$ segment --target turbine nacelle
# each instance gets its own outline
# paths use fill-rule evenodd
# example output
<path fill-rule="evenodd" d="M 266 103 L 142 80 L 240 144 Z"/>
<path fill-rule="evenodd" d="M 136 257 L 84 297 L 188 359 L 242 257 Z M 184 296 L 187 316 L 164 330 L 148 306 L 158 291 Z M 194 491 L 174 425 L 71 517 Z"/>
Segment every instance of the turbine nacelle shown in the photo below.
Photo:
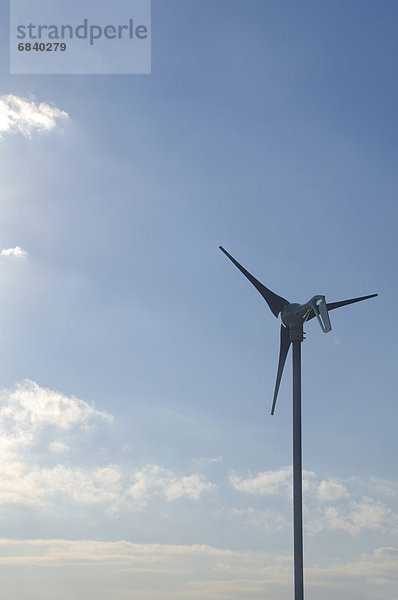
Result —
<path fill-rule="evenodd" d="M 303 325 L 309 317 L 316 316 L 323 332 L 327 333 L 331 330 L 331 326 L 325 296 L 321 295 L 317 295 L 312 298 L 306 303 L 301 305 L 296 303 L 290 303 L 284 306 L 281 311 L 281 319 L 284 326 L 290 330 L 302 330 Z"/>

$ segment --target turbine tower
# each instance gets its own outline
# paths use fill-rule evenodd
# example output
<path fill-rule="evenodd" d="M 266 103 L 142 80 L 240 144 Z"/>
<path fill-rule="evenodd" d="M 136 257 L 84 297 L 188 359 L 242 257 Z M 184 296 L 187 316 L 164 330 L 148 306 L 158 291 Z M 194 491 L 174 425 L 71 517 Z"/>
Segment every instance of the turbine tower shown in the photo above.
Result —
<path fill-rule="evenodd" d="M 288 352 L 292 343 L 293 349 L 293 518 L 294 540 L 294 572 L 295 600 L 304 600 L 303 565 L 302 484 L 302 453 L 301 430 L 301 343 L 304 339 L 303 327 L 305 322 L 316 317 L 324 333 L 332 331 L 328 311 L 344 306 L 374 297 L 379 294 L 373 294 L 356 298 L 326 304 L 325 295 L 316 295 L 303 305 L 292 303 L 268 289 L 232 257 L 223 247 L 218 247 L 247 278 L 264 298 L 275 317 L 281 316 L 279 361 L 271 411 L 272 416 L 274 412 L 282 375 Z"/>

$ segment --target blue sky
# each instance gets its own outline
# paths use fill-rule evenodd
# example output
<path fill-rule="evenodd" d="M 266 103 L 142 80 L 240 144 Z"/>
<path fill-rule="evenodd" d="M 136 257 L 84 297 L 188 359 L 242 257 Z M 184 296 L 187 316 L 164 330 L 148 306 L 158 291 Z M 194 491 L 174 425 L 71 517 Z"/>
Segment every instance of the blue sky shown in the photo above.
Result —
<path fill-rule="evenodd" d="M 332 332 L 324 336 L 314 319 L 306 327 L 307 339 L 303 345 L 303 441 L 306 592 L 308 599 L 388 600 L 396 594 L 398 514 L 396 452 L 397 405 L 395 385 L 397 326 L 395 318 L 397 237 L 397 5 L 389 1 L 262 1 L 152 0 L 152 75 L 141 76 L 8 75 L 8 8 L 2 4 L 0 111 L 1 274 L 0 419 L 3 476 L 0 480 L 0 570 L 8 598 L 65 598 L 114 600 L 285 598 L 292 593 L 291 451 L 291 368 L 288 360 L 274 417 L 269 416 L 278 355 L 279 325 L 261 297 L 217 248 L 220 243 L 274 292 L 299 303 L 323 293 L 329 302 L 378 292 L 379 298 L 331 312 Z"/>

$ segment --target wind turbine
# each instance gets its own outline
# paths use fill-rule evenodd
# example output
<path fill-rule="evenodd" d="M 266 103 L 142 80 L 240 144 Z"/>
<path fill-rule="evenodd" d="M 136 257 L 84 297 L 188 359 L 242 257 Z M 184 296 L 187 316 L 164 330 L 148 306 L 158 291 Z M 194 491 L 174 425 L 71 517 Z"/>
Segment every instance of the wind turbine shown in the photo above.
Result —
<path fill-rule="evenodd" d="M 293 511 L 294 533 L 294 570 L 295 600 L 304 600 L 303 569 L 302 502 L 302 458 L 301 423 L 301 343 L 304 339 L 303 327 L 305 322 L 316 317 L 324 333 L 331 331 L 331 326 L 328 311 L 374 297 L 379 294 L 374 294 L 327 304 L 324 295 L 316 295 L 304 304 L 291 303 L 284 298 L 276 294 L 266 287 L 252 275 L 229 254 L 223 247 L 218 247 L 247 278 L 256 288 L 265 300 L 275 317 L 281 314 L 280 341 L 280 349 L 278 366 L 271 413 L 274 414 L 276 402 L 286 358 L 291 344 L 293 345 Z"/>

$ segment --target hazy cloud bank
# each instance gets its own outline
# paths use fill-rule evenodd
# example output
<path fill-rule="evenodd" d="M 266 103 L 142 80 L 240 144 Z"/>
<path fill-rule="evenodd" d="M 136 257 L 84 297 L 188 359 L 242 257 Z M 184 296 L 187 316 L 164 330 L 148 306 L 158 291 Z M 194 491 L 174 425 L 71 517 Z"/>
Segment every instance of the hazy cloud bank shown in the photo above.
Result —
<path fill-rule="evenodd" d="M 29 578 L 31 571 L 29 567 L 34 566 L 39 574 L 54 579 L 57 575 L 56 567 L 68 568 L 69 578 L 62 577 L 62 581 L 69 580 L 70 591 L 78 600 L 89 597 L 95 597 L 102 600 L 111 596 L 117 600 L 133 597 L 139 600 L 159 600 L 165 597 L 188 600 L 203 600 L 208 599 L 239 600 L 243 597 L 258 600 L 265 597 L 281 600 L 291 594 L 292 580 L 292 556 L 268 552 L 235 551 L 204 545 L 135 544 L 124 540 L 109 542 L 89 540 L 73 541 L 60 539 L 50 540 L 17 540 L 1 539 L 0 544 L 0 568 L 15 564 Z M 321 568 L 314 565 L 306 565 L 306 591 L 323 600 L 336 600 L 343 598 L 386 600 L 395 597 L 397 589 L 398 549 L 390 547 L 381 547 L 350 562 L 336 562 L 329 566 Z M 79 582 L 79 587 L 74 590 L 74 578 Z"/>

